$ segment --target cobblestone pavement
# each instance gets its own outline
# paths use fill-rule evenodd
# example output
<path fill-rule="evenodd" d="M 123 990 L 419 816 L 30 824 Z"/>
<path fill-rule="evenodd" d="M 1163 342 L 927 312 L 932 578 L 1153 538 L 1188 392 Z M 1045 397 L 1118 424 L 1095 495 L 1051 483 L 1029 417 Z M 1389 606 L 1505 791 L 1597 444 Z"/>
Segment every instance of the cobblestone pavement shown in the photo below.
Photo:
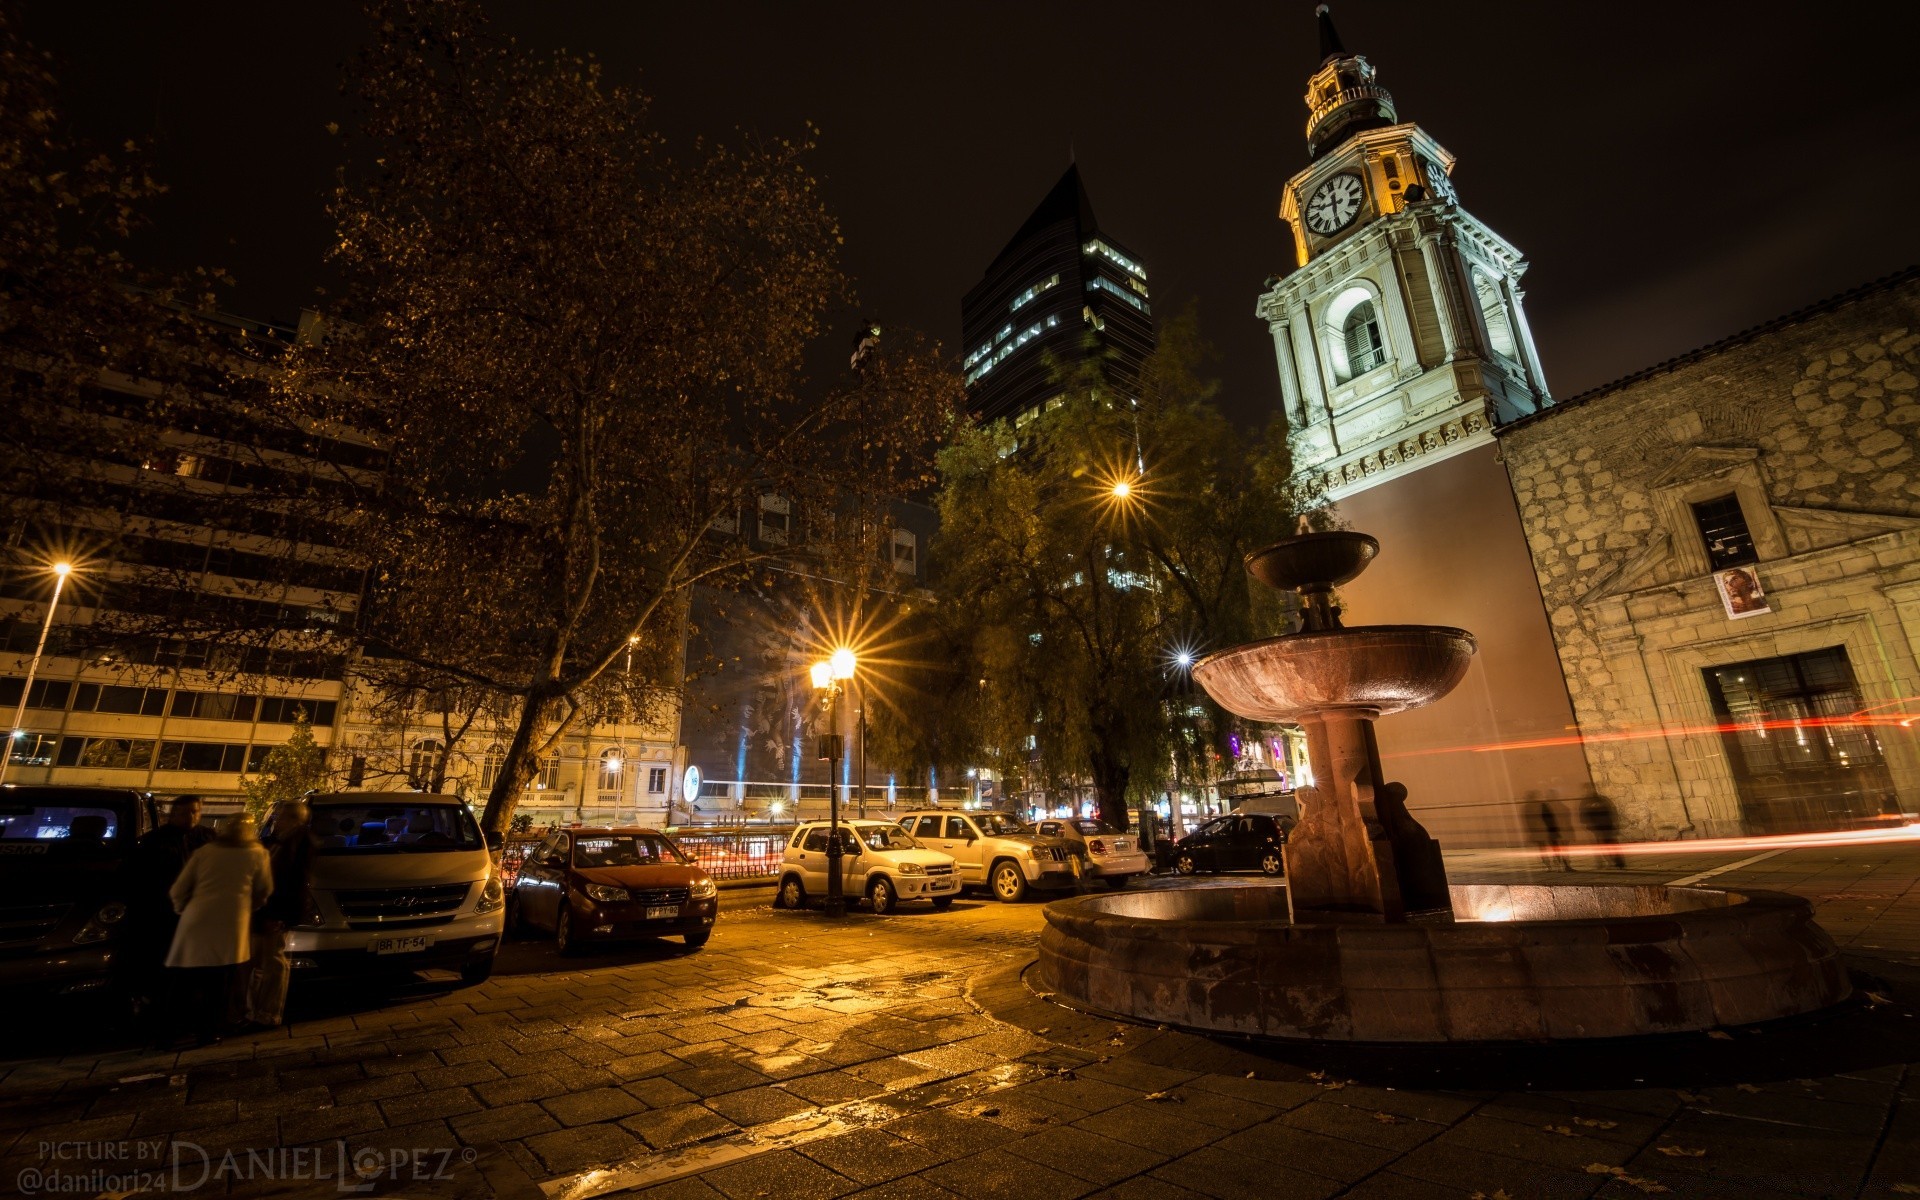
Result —
<path fill-rule="evenodd" d="M 1436 1051 L 1263 1045 L 1092 1019 L 1033 994 L 1023 979 L 1042 920 L 1040 906 L 964 901 L 948 912 L 830 920 L 733 902 L 702 952 L 662 943 L 561 961 L 546 946 L 514 945 L 502 973 L 480 988 L 330 996 L 289 1030 L 179 1054 L 105 1048 L 0 1065 L 0 1192 L 131 1193 L 178 1181 L 210 1194 L 339 1196 L 341 1172 L 366 1167 L 374 1194 L 577 1199 L 612 1194 L 676 1197 L 1271 1197 L 1831 1197 L 1920 1195 L 1920 867 L 1920 846 L 1738 856 L 1662 855 L 1585 877 L 1661 883 L 1713 872 L 1706 882 L 1782 888 L 1812 897 L 1863 984 L 1861 1001 L 1837 1013 L 1776 1027 L 1594 1047 L 1562 1044 Z M 57 1053 L 87 1017 L 45 1029 L 10 1005 L 7 1052 Z M 1520 856 L 1455 855 L 1455 881 L 1530 877 L 1539 864 Z"/>

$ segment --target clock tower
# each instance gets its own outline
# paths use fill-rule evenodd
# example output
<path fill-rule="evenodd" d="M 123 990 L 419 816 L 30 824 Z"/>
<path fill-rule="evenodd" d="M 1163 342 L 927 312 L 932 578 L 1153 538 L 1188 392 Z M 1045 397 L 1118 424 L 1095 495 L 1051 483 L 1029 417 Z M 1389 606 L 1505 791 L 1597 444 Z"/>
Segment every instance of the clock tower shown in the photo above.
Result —
<path fill-rule="evenodd" d="M 1518 249 L 1462 207 L 1452 181 L 1457 159 L 1420 126 L 1403 120 L 1371 61 L 1345 49 L 1324 4 L 1318 10 L 1321 58 L 1305 93 L 1308 164 L 1287 180 L 1278 211 L 1292 241 L 1295 269 L 1269 280 L 1255 310 L 1271 331 L 1299 479 L 1332 501 L 1338 523 L 1379 537 L 1382 549 L 1376 566 L 1342 592 L 1348 624 L 1435 623 L 1465 627 L 1478 637 L 1479 652 L 1467 681 L 1439 705 L 1397 716 L 1380 728 L 1384 768 L 1405 784 L 1435 833 L 1504 840 L 1516 834 L 1514 801 L 1572 804 L 1591 788 L 1562 673 L 1493 429 L 1552 404 L 1522 306 L 1524 261 Z"/>

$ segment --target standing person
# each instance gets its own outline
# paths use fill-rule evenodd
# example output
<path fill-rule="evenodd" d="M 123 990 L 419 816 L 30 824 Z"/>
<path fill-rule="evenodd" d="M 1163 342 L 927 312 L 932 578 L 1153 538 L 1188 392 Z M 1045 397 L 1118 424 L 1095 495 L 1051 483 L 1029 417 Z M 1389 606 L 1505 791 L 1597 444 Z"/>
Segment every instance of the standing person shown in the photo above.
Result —
<path fill-rule="evenodd" d="M 264 907 L 257 913 L 252 928 L 252 961 L 247 990 L 248 1019 L 254 1028 L 275 1028 L 282 1023 L 290 976 L 290 963 L 286 951 L 286 930 L 300 922 L 306 905 L 313 849 L 309 810 L 305 803 L 296 801 L 277 804 L 272 820 L 272 835 L 269 851 L 273 890 Z"/>
<path fill-rule="evenodd" d="M 1580 813 L 1582 820 L 1594 842 L 1612 847 L 1611 853 L 1606 856 L 1615 869 L 1626 869 L 1625 856 L 1619 851 L 1617 814 L 1611 802 L 1597 793 L 1592 793 L 1582 803 Z"/>
<path fill-rule="evenodd" d="M 202 798 L 193 794 L 174 797 L 165 823 L 143 835 L 123 866 L 123 893 L 127 908 L 126 917 L 116 932 L 115 961 L 120 981 L 137 1018 L 156 1019 L 163 994 L 163 967 L 179 921 L 168 893 L 193 853 L 212 839 L 212 831 L 200 826 Z"/>
<path fill-rule="evenodd" d="M 1562 851 L 1563 840 L 1558 815 L 1550 802 L 1538 798 L 1539 792 L 1530 792 L 1527 797 L 1533 802 L 1528 812 L 1533 840 L 1540 847 L 1543 866 L 1549 869 L 1556 868 L 1572 872 L 1573 867 Z"/>
<path fill-rule="evenodd" d="M 222 818 L 213 841 L 192 854 L 169 892 L 180 921 L 165 963 L 171 974 L 175 1032 L 182 1037 L 191 1032 L 200 1046 L 216 1041 L 238 1007 L 236 968 L 250 958 L 250 922 L 253 913 L 267 901 L 272 891 L 272 873 L 268 855 L 258 840 L 253 820 L 242 813 Z"/>

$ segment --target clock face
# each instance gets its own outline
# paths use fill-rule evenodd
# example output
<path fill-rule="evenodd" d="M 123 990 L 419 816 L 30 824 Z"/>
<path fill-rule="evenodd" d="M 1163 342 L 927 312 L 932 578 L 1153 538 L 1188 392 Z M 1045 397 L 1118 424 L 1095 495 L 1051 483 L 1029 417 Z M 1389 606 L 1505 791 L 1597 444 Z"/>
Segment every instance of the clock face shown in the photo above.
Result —
<path fill-rule="evenodd" d="M 1429 183 L 1429 190 L 1438 198 L 1445 201 L 1453 201 L 1458 197 L 1444 168 L 1434 160 L 1424 160 L 1425 173 Z"/>
<path fill-rule="evenodd" d="M 1349 173 L 1342 173 L 1327 180 L 1315 191 L 1307 202 L 1305 219 L 1308 227 L 1316 233 L 1329 234 L 1344 228 L 1353 222 L 1359 214 L 1363 196 L 1363 187 L 1359 176 Z"/>

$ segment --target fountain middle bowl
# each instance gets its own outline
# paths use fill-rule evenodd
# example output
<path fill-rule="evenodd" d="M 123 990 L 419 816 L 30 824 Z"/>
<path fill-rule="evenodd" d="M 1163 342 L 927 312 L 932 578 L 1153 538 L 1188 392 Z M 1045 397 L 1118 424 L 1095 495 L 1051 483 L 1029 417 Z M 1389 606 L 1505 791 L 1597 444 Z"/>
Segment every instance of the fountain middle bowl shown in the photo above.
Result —
<path fill-rule="evenodd" d="M 1383 625 L 1284 635 L 1238 646 L 1203 657 L 1193 668 L 1194 676 L 1217 703 L 1247 720 L 1289 722 L 1340 710 L 1389 714 L 1430 704 L 1450 692 L 1464 678 L 1476 646 L 1472 634 L 1452 627 Z"/>

